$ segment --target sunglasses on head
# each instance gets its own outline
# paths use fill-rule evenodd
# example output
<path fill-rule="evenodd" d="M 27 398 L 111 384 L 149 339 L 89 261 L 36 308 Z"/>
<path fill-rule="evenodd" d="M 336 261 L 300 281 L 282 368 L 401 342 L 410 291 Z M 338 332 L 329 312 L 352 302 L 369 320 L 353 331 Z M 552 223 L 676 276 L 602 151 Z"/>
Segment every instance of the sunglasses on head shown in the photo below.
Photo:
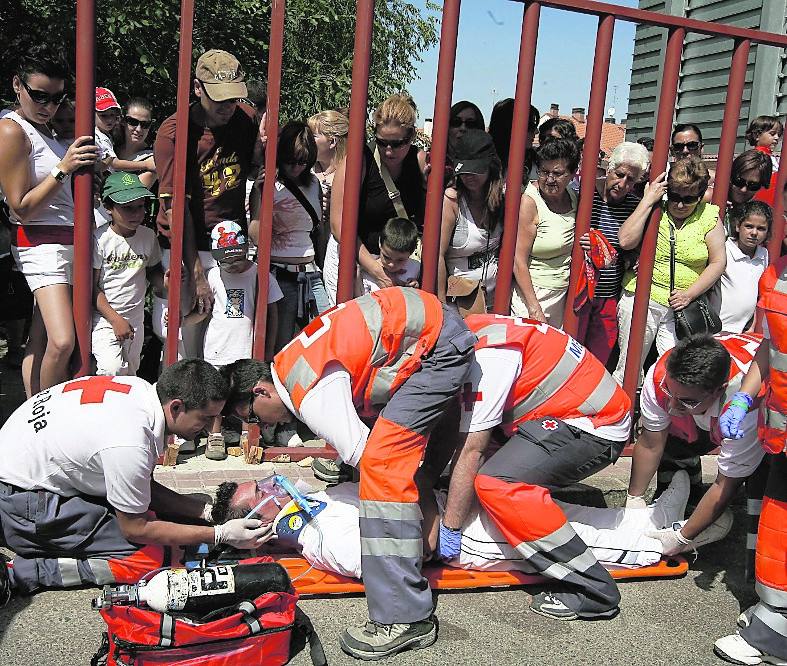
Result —
<path fill-rule="evenodd" d="M 468 129 L 482 129 L 480 125 L 476 119 L 464 119 L 460 117 L 452 117 L 449 122 L 450 127 L 455 128 L 464 126 Z"/>
<path fill-rule="evenodd" d="M 386 140 L 376 136 L 375 138 L 378 146 L 382 148 L 390 148 L 394 150 L 398 149 L 410 143 L 412 139 L 409 137 L 404 139 L 394 140 Z"/>
<path fill-rule="evenodd" d="M 681 196 L 673 192 L 667 191 L 667 198 L 670 202 L 675 203 L 681 203 L 685 205 L 692 205 L 697 203 L 701 199 L 701 195 L 693 195 Z"/>
<path fill-rule="evenodd" d="M 149 129 L 152 124 L 152 120 L 141 120 L 128 115 L 126 115 L 124 119 L 127 126 L 131 127 L 135 127 L 139 126 L 143 129 Z"/>
<path fill-rule="evenodd" d="M 685 150 L 696 151 L 700 148 L 701 144 L 699 141 L 691 141 L 687 142 L 672 142 L 672 148 L 674 152 L 683 152 L 685 148 Z"/>
<path fill-rule="evenodd" d="M 759 181 L 748 181 L 740 177 L 731 177 L 730 180 L 731 184 L 740 189 L 745 189 L 750 192 L 755 192 L 761 189 L 762 185 Z"/>
<path fill-rule="evenodd" d="M 32 89 L 24 80 L 20 79 L 22 84 L 32 101 L 37 104 L 44 105 L 50 104 L 59 105 L 63 103 L 68 97 L 68 93 L 64 90 L 58 93 L 50 94 L 44 91 Z"/>

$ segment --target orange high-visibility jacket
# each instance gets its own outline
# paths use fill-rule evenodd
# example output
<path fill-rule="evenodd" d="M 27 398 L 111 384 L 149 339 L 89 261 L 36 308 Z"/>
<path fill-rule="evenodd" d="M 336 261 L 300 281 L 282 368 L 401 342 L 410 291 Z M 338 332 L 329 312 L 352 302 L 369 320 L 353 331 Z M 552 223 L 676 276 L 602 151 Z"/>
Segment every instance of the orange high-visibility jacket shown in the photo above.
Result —
<path fill-rule="evenodd" d="M 776 454 L 784 450 L 787 433 L 787 256 L 781 258 L 767 268 L 760 279 L 758 307 L 764 311 L 769 331 L 770 343 L 769 362 L 770 368 L 766 384 L 766 395 L 760 410 L 759 434 L 763 447 L 771 453 Z"/>
<path fill-rule="evenodd" d="M 741 334 L 721 334 L 714 336 L 730 353 L 731 359 L 727 388 L 720 400 L 722 406 L 727 404 L 738 390 L 762 340 L 762 336 L 758 334 L 739 333 Z M 672 416 L 670 432 L 674 435 L 689 443 L 697 441 L 699 434 L 696 422 L 692 415 L 688 414 L 684 416 Z M 663 383 L 667 373 L 666 368 L 666 362 L 672 350 L 668 350 L 657 361 L 654 372 L 654 379 L 656 398 L 657 402 L 665 411 L 669 411 L 669 398 L 664 390 Z M 719 445 L 723 438 L 718 427 L 718 417 L 713 417 L 711 421 L 711 429 L 710 433 L 712 441 Z"/>
<path fill-rule="evenodd" d="M 422 358 L 434 348 L 443 324 L 442 303 L 433 295 L 413 288 L 391 287 L 352 300 L 324 313 L 315 319 L 275 357 L 273 365 L 280 380 L 286 388 L 296 409 L 300 410 L 303 398 L 322 376 L 328 363 L 339 363 L 350 375 L 354 402 L 361 416 L 375 416 L 402 383 L 420 367 Z"/>
<path fill-rule="evenodd" d="M 475 350 L 493 347 L 516 347 L 522 352 L 522 368 L 507 399 L 501 426 L 508 435 L 512 434 L 520 422 L 546 417 L 565 419 L 588 417 L 596 427 L 618 423 L 631 410 L 630 400 L 601 363 L 580 344 L 566 333 L 534 320 L 496 315 L 470 315 L 465 320 L 470 329 L 479 339 Z"/>

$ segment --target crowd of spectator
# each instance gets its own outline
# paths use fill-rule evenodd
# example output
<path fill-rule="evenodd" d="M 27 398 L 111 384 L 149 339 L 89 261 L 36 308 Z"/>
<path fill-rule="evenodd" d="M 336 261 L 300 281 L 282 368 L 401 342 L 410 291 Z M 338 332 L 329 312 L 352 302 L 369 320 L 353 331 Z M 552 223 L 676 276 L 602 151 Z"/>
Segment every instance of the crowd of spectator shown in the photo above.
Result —
<path fill-rule="evenodd" d="M 71 303 L 74 205 L 70 178 L 77 169 L 92 166 L 96 172 L 93 346 L 96 373 L 136 374 L 146 353 L 157 368 L 168 321 L 166 293 L 169 278 L 176 116 L 157 122 L 156 110 L 144 96 L 130 95 L 123 105 L 108 87 L 96 87 L 95 136 L 75 137 L 69 66 L 56 50 L 41 44 L 21 56 L 12 84 L 17 103 L 3 111 L 0 123 L 0 177 L 15 269 L 23 274 L 35 301 L 21 369 L 28 395 L 71 377 L 75 335 Z M 257 284 L 256 246 L 270 233 L 270 271 L 265 355 L 270 358 L 315 316 L 336 304 L 349 122 L 346 109 L 317 109 L 309 119 L 288 122 L 279 129 L 275 174 L 264 173 L 266 91 L 260 82 L 246 81 L 241 63 L 227 51 L 210 50 L 197 59 L 188 131 L 180 354 L 222 365 L 251 355 Z M 439 167 L 445 174 L 437 291 L 441 300 L 465 313 L 491 307 L 496 285 L 506 196 L 517 196 L 519 214 L 510 312 L 560 328 L 573 294 L 567 293 L 577 224 L 581 142 L 571 121 L 553 117 L 539 125 L 538 109 L 530 107 L 522 188 L 505 192 L 515 102 L 509 98 L 496 103 L 487 128 L 482 111 L 468 100 L 450 107 L 447 165 L 430 164 L 428 151 L 416 143 L 417 110 L 411 98 L 399 93 L 385 99 L 374 112 L 368 145 L 363 148 L 356 248 L 355 295 L 394 285 L 418 286 L 427 177 Z M 596 271 L 594 293 L 578 309 L 578 339 L 623 381 L 638 269 L 637 252 L 654 209 L 661 212 L 641 365 L 654 341 L 659 355 L 676 344 L 675 314 L 706 293 L 728 331 L 752 329 L 757 280 L 766 267 L 778 162 L 773 153 L 784 131 L 777 117 L 761 116 L 753 120 L 744 136 L 752 148 L 734 158 L 725 217 L 711 201 L 715 174 L 704 161 L 702 131 L 694 124 L 678 124 L 672 133 L 668 168 L 664 174 L 650 174 L 653 139 L 622 142 L 612 152 L 595 182 L 590 226 L 596 233 L 578 239 L 587 256 L 601 234 L 613 257 Z M 260 228 L 261 191 L 266 177 L 273 179 L 273 227 L 268 233 Z M 214 455 L 221 455 L 223 442 L 214 437 Z"/>

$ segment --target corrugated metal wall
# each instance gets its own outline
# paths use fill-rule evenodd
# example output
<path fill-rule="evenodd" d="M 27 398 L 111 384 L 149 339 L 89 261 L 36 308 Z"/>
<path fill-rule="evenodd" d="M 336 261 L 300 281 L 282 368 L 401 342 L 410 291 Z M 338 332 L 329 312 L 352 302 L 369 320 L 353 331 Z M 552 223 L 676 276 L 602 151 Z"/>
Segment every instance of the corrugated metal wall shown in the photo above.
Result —
<path fill-rule="evenodd" d="M 689 33 L 684 45 L 675 123 L 692 122 L 701 128 L 705 145 L 704 152 L 708 155 L 717 153 L 733 44 L 732 40 Z M 640 0 L 639 8 L 684 16 L 695 19 L 775 32 L 784 32 L 787 0 Z M 641 136 L 652 136 L 654 131 L 656 102 L 660 81 L 660 70 L 667 30 L 639 25 L 636 36 L 629 103 L 627 138 L 633 140 Z M 745 149 L 743 134 L 750 119 L 762 114 L 787 113 L 787 59 L 780 48 L 752 46 L 742 103 L 737 153 Z"/>

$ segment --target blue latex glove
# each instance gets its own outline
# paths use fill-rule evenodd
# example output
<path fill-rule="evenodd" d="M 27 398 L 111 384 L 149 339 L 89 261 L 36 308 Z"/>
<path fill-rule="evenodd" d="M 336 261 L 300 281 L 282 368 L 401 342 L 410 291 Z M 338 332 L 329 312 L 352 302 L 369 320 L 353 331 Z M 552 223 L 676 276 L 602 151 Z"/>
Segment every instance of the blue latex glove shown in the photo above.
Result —
<path fill-rule="evenodd" d="M 438 546 L 439 554 L 442 559 L 449 560 L 453 559 L 459 556 L 461 549 L 461 530 L 452 530 L 444 526 L 441 519 L 439 527 L 439 542 Z"/>
<path fill-rule="evenodd" d="M 726 438 L 735 439 L 739 439 L 743 437 L 744 433 L 741 425 L 744 419 L 752 405 L 753 401 L 749 395 L 743 392 L 737 392 L 733 397 L 725 410 L 719 418 L 719 425 L 722 436 Z"/>

